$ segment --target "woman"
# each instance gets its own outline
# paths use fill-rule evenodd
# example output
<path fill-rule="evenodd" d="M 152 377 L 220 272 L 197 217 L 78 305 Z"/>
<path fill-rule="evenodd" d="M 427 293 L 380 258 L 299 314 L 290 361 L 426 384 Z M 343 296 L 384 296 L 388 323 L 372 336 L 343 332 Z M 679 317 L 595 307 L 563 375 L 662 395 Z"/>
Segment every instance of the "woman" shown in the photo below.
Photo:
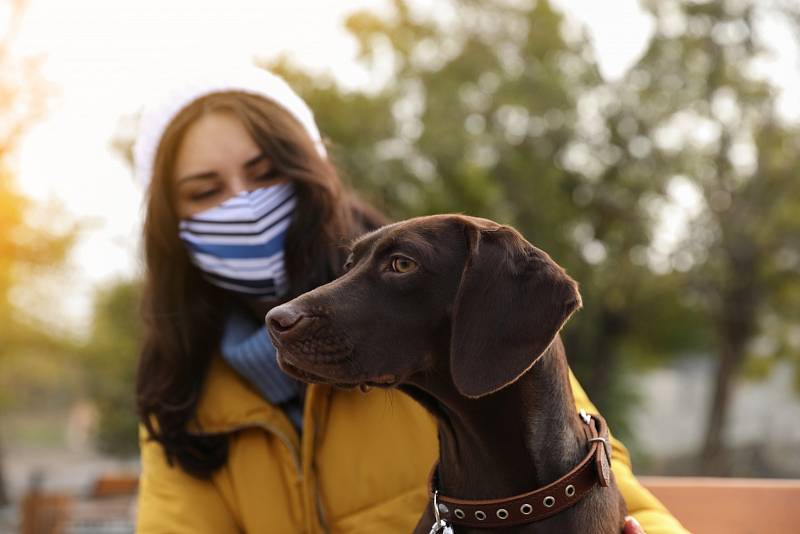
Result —
<path fill-rule="evenodd" d="M 336 390 L 326 386 L 297 384 L 279 370 L 262 321 L 268 308 L 336 278 L 344 261 L 342 243 L 383 223 L 382 217 L 345 190 L 329 160 L 311 111 L 284 81 L 262 70 L 250 68 L 221 74 L 177 87 L 145 112 L 134 151 L 137 175 L 147 186 L 144 244 L 145 258 L 144 338 L 137 383 L 137 402 L 141 422 L 142 473 L 137 524 L 138 532 L 343 532 L 411 532 L 427 500 L 425 481 L 437 453 L 434 422 L 421 408 L 399 392 Z M 633 478 L 624 446 L 614 443 L 614 471 L 630 510 L 650 533 L 684 532 L 674 519 Z M 588 411 L 595 410 L 573 378 L 577 404 Z"/>

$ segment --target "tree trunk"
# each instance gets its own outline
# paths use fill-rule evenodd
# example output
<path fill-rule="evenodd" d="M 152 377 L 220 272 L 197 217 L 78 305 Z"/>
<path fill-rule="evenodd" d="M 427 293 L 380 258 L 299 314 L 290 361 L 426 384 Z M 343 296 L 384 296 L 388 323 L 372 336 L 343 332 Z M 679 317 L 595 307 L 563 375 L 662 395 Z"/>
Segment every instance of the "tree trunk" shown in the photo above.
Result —
<path fill-rule="evenodd" d="M 746 356 L 746 346 L 756 331 L 757 327 L 757 310 L 759 299 L 759 290 L 755 280 L 755 265 L 754 256 L 746 255 L 749 261 L 742 261 L 742 257 L 736 262 L 732 279 L 734 285 L 721 293 L 721 308 L 716 321 L 719 347 L 719 361 L 714 383 L 713 397 L 709 408 L 705 438 L 701 456 L 701 470 L 708 475 L 723 475 L 729 473 L 728 456 L 724 441 L 724 437 L 733 383 L 739 372 Z"/>
<path fill-rule="evenodd" d="M 600 328 L 596 332 L 596 339 L 593 347 L 586 347 L 588 353 L 593 355 L 591 362 L 591 372 L 586 388 L 594 404 L 598 406 L 601 410 L 608 405 L 613 391 L 618 369 L 618 359 L 617 348 L 619 340 L 625 332 L 627 327 L 627 322 L 619 313 L 606 309 L 601 311 L 599 319 Z"/>
<path fill-rule="evenodd" d="M 701 469 L 705 474 L 722 475 L 726 474 L 727 468 L 727 452 L 723 445 L 723 435 L 725 430 L 733 380 L 737 375 L 744 357 L 744 349 L 742 345 L 737 346 L 728 339 L 720 339 L 719 360 L 714 385 L 712 401 L 710 405 L 705 439 L 701 457 Z"/>

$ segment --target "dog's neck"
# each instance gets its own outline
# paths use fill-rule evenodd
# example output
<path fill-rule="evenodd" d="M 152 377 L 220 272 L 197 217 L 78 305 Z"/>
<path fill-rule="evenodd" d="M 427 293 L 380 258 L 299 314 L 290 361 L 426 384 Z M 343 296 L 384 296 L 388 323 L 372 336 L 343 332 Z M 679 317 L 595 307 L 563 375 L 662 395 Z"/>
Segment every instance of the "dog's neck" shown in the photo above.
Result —
<path fill-rule="evenodd" d="M 438 420 L 440 451 L 437 488 L 442 495 L 466 499 L 491 499 L 508 497 L 535 489 L 555 480 L 572 469 L 586 452 L 584 435 L 577 417 L 569 380 L 566 359 L 561 339 L 557 339 L 530 370 L 514 383 L 497 392 L 478 399 L 468 399 L 457 392 L 448 369 L 439 369 L 413 376 L 402 388 L 432 412 Z M 448 363 L 446 358 L 440 358 L 440 362 Z"/>

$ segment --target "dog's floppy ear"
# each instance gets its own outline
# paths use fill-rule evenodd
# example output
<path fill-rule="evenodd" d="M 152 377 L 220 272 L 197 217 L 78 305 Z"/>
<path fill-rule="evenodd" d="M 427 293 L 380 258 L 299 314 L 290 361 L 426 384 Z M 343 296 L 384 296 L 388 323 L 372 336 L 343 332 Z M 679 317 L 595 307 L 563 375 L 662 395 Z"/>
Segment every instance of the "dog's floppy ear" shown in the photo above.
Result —
<path fill-rule="evenodd" d="M 459 392 L 466 397 L 477 398 L 496 391 L 512 383 L 528 370 L 549 346 L 571 314 L 582 305 L 577 285 L 547 254 L 529 243 L 516 231 L 509 227 L 466 221 L 465 225 L 468 253 L 453 307 L 450 363 L 453 380 Z"/>

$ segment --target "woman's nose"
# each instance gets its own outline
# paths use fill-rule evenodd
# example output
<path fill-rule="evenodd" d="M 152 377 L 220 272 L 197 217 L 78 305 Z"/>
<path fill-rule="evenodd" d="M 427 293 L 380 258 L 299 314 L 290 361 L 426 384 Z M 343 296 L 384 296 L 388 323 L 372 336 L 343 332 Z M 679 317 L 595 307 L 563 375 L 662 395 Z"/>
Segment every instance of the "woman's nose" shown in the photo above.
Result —
<path fill-rule="evenodd" d="M 243 177 L 238 175 L 234 175 L 229 179 L 228 183 L 228 187 L 233 197 L 241 193 L 249 191 L 249 185 L 247 180 Z"/>

